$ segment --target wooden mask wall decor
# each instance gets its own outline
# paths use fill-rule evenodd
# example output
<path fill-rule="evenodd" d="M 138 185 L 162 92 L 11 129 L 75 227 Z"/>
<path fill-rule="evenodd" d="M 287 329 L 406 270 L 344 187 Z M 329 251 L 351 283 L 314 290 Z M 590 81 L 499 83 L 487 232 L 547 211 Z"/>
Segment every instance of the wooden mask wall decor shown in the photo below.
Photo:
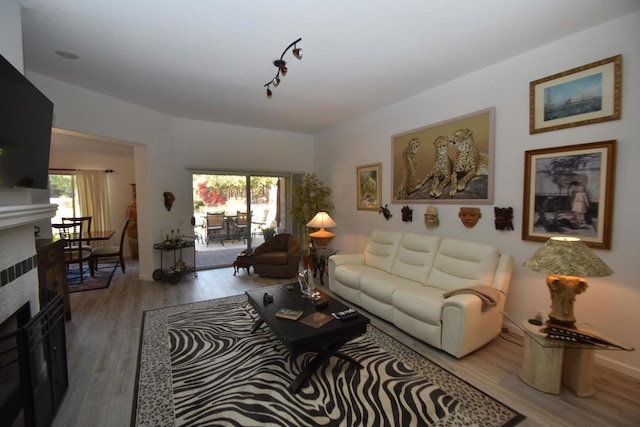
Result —
<path fill-rule="evenodd" d="M 171 192 L 165 192 L 163 193 L 164 199 L 164 204 L 167 211 L 170 211 L 175 200 L 175 195 Z"/>
<path fill-rule="evenodd" d="M 513 207 L 504 208 L 494 207 L 495 217 L 495 226 L 496 230 L 513 230 L 512 218 L 513 216 Z"/>
<path fill-rule="evenodd" d="M 424 215 L 425 223 L 425 224 L 428 229 L 432 229 L 438 227 L 439 223 L 438 213 L 437 212 L 436 208 L 432 206 L 428 206 Z"/>
<path fill-rule="evenodd" d="M 459 213 L 459 217 L 464 226 L 468 228 L 473 228 L 481 217 L 481 212 L 479 208 L 465 207 L 461 207 Z"/>
<path fill-rule="evenodd" d="M 412 222 L 412 216 L 413 210 L 407 205 L 403 206 L 403 207 L 401 211 L 402 215 L 402 221 L 405 222 Z"/>

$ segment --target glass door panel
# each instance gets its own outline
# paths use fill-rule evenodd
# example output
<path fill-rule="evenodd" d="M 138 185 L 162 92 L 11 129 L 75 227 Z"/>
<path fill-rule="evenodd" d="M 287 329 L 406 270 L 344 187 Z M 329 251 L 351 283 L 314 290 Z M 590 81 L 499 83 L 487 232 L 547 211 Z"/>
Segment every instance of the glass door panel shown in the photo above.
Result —
<path fill-rule="evenodd" d="M 283 198 L 281 192 L 284 187 L 285 177 L 258 175 L 192 173 L 193 193 L 193 205 L 194 229 L 196 237 L 196 265 L 198 269 L 218 268 L 231 266 L 237 255 L 245 249 L 255 247 L 264 242 L 264 233 L 279 226 L 277 218 L 281 216 L 282 206 L 280 202 Z"/>

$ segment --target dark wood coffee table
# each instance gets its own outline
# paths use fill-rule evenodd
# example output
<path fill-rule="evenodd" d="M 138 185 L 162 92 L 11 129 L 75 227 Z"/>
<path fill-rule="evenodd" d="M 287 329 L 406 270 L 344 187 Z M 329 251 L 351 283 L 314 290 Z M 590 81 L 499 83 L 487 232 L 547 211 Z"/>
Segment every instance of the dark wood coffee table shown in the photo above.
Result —
<path fill-rule="evenodd" d="M 296 321 L 276 317 L 275 313 L 282 308 L 286 308 L 304 311 L 299 320 L 317 311 L 328 314 L 345 310 L 349 307 L 321 292 L 322 300 L 328 301 L 328 306 L 320 310 L 316 310 L 316 306 L 310 300 L 302 298 L 299 286 L 296 282 L 290 289 L 287 285 L 282 285 L 246 291 L 249 302 L 259 315 L 259 319 L 255 322 L 251 329 L 251 333 L 255 332 L 263 323 L 267 324 L 273 332 L 288 349 L 294 357 L 300 354 L 308 352 L 317 353 L 315 357 L 308 363 L 289 386 L 289 391 L 295 393 L 323 362 L 332 356 L 341 358 L 362 368 L 361 364 L 351 357 L 339 352 L 339 348 L 349 341 L 361 335 L 365 334 L 369 319 L 361 314 L 349 320 L 334 320 L 317 329 Z M 274 297 L 272 302 L 268 303 L 263 300 L 265 292 Z"/>

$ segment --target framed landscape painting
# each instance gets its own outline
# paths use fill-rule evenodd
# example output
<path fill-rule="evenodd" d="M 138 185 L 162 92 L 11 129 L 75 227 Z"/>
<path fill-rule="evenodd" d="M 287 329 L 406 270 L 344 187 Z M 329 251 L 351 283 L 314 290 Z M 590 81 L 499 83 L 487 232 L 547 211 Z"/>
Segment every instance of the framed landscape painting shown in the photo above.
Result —
<path fill-rule="evenodd" d="M 357 210 L 378 210 L 381 205 L 381 163 L 357 166 Z"/>
<path fill-rule="evenodd" d="M 619 119 L 621 115 L 621 70 L 622 56 L 618 55 L 534 81 L 530 83 L 530 134 Z"/>
<path fill-rule="evenodd" d="M 525 162 L 522 240 L 545 241 L 552 237 L 577 237 L 584 241 L 589 247 L 611 249 L 611 244 L 615 171 L 616 140 L 525 151 Z"/>
<path fill-rule="evenodd" d="M 495 109 L 492 107 L 431 125 L 392 136 L 392 203 L 445 203 L 488 204 L 493 203 L 494 155 L 494 123 Z"/>

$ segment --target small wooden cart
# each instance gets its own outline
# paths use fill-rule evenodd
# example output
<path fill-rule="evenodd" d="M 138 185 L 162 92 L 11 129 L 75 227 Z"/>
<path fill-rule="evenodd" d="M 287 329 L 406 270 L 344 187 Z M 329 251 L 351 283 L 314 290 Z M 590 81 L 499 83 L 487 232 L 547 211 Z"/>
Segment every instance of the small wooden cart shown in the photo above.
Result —
<path fill-rule="evenodd" d="M 153 279 L 157 281 L 167 277 L 171 284 L 176 284 L 180 282 L 182 274 L 194 272 L 194 277 L 197 277 L 195 249 L 195 236 L 181 236 L 173 241 L 168 240 L 162 243 L 154 244 L 154 249 L 161 251 L 160 260 L 160 268 L 153 271 Z M 166 252 L 173 252 L 173 266 L 166 268 L 163 267 L 163 260 Z M 183 249 L 188 248 L 193 254 L 193 265 L 187 265 L 184 260 L 183 255 Z"/>

